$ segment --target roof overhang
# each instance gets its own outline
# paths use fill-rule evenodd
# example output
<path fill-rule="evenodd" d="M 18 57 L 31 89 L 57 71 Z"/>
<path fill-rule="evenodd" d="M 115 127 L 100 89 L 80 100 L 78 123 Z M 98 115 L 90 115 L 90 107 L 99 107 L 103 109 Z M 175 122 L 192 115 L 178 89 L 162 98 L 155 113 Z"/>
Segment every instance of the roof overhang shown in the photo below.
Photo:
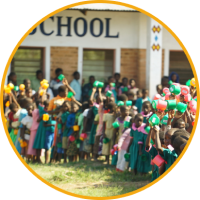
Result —
<path fill-rule="evenodd" d="M 70 8 L 68 9 L 70 10 L 90 11 L 88 10 L 92 11 L 110 11 L 127 12 L 140 12 L 138 11 L 128 7 L 112 4 L 102 3 L 95 3 L 93 4 L 86 4 L 77 6 Z"/>

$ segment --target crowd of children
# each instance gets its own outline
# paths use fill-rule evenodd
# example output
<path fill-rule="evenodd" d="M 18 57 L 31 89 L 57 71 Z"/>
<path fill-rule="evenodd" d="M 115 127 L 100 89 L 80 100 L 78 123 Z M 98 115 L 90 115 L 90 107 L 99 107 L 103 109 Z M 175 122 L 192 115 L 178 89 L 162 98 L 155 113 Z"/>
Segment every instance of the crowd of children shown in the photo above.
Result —
<path fill-rule="evenodd" d="M 81 103 L 74 98 L 75 93 L 62 74 L 58 78 L 62 81 L 63 85 L 58 88 L 58 95 L 49 101 L 49 96 L 47 92 L 49 85 L 47 80 L 40 81 L 41 86 L 38 91 L 32 91 L 29 79 L 24 80 L 24 84 L 15 86 L 11 83 L 4 87 L 4 102 L 5 118 L 11 139 L 19 154 L 28 161 L 37 162 L 41 163 L 41 155 L 45 156 L 45 163 L 50 162 L 60 162 L 64 158 L 64 163 L 69 162 L 77 162 L 80 160 L 93 158 L 95 162 L 99 156 L 105 156 L 105 160 L 107 164 L 115 165 L 117 171 L 122 172 L 128 170 L 135 174 L 139 173 L 143 175 L 152 171 L 152 181 L 165 172 L 174 162 L 183 150 L 190 136 L 195 119 L 197 103 L 195 79 L 188 80 L 186 85 L 181 85 L 172 80 L 166 83 L 166 78 L 162 80 L 162 85 L 157 86 L 157 93 L 152 100 L 148 96 L 148 90 L 145 89 L 141 90 L 135 87 L 136 82 L 132 79 L 123 78 L 120 84 L 118 76 L 108 78 L 108 85 L 98 81 L 94 81 L 92 92 L 89 100 Z"/>

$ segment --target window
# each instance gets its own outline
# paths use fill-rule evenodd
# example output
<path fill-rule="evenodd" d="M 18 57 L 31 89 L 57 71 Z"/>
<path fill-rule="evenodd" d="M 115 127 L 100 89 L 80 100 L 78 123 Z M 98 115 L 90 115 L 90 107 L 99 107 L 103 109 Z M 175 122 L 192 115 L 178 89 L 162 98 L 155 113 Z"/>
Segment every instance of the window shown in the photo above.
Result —
<path fill-rule="evenodd" d="M 37 70 L 42 70 L 43 68 L 43 48 L 19 48 L 16 52 L 11 63 L 11 71 L 16 73 L 17 77 L 17 83 L 18 85 L 24 82 L 22 81 L 27 78 L 31 80 L 35 79 L 36 78 L 36 74 L 35 74 Z"/>
<path fill-rule="evenodd" d="M 192 69 L 188 60 L 184 52 L 182 51 L 170 51 L 170 64 L 169 75 L 172 72 L 176 72 L 179 76 L 179 81 L 180 83 L 185 85 L 187 80 L 188 80 L 194 77 L 192 70 Z"/>
<path fill-rule="evenodd" d="M 107 81 L 108 76 L 112 76 L 113 72 L 113 57 L 114 51 L 112 50 L 94 50 L 90 49 L 92 50 L 84 50 L 83 55 L 83 77 L 81 78 L 85 79 L 85 83 L 88 83 L 89 79 L 89 76 L 94 75 L 96 80 L 103 82 L 106 80 Z"/>

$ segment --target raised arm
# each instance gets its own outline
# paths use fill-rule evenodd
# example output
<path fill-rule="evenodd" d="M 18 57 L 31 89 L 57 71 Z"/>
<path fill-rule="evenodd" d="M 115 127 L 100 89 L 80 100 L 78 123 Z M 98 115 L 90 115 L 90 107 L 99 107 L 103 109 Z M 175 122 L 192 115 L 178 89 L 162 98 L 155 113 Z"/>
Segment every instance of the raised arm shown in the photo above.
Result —
<path fill-rule="evenodd" d="M 9 94 L 8 95 L 8 99 L 11 105 L 12 102 L 13 97 L 14 99 L 13 95 L 14 96 L 12 92 Z"/>
<path fill-rule="evenodd" d="M 175 111 L 174 110 L 170 110 L 168 113 L 168 120 L 167 125 L 170 126 L 171 126 L 171 122 L 173 118 L 174 120 L 174 115 Z"/>
<path fill-rule="evenodd" d="M 194 117 L 190 114 L 188 110 L 186 110 L 187 121 L 189 124 L 189 126 L 186 131 L 190 133 L 192 132 L 193 127 L 192 123 L 195 119 L 195 117 Z"/>
<path fill-rule="evenodd" d="M 60 113 L 61 111 L 62 113 L 62 106 L 59 107 L 54 110 L 50 110 L 46 112 L 51 115 Z"/>
<path fill-rule="evenodd" d="M 151 128 L 147 136 L 145 144 L 146 148 L 150 149 L 148 148 L 150 148 L 150 144 L 151 138 L 152 128 Z"/>
<path fill-rule="evenodd" d="M 74 94 L 72 95 L 76 95 L 75 91 L 72 89 L 68 82 L 66 78 L 64 78 L 62 82 L 63 82 L 63 83 L 69 90 L 70 91 Z"/>
<path fill-rule="evenodd" d="M 102 88 L 100 88 L 98 89 L 99 93 L 99 97 L 101 102 L 103 102 L 102 92 L 101 94 L 102 90 Z"/>
<path fill-rule="evenodd" d="M 43 122 L 43 126 L 46 127 L 56 126 L 54 125 L 56 124 L 47 124 L 47 122 Z"/>
<path fill-rule="evenodd" d="M 92 90 L 92 93 L 90 97 L 90 103 L 93 104 L 94 102 L 94 95 L 97 89 L 96 88 L 95 86 Z"/>
<path fill-rule="evenodd" d="M 72 101 L 74 101 L 77 105 L 81 107 L 83 105 L 81 103 L 76 100 L 74 96 L 70 99 L 72 99 Z"/>
<path fill-rule="evenodd" d="M 10 101 L 10 97 L 15 104 L 16 104 L 19 109 L 21 108 L 16 99 L 12 93 L 10 93 L 9 98 Z"/>
<path fill-rule="evenodd" d="M 159 153 L 163 155 L 163 150 L 161 144 L 161 142 L 159 136 L 159 131 L 155 126 L 153 129 L 155 132 L 155 140 L 156 148 Z"/>
<path fill-rule="evenodd" d="M 44 89 L 44 91 L 41 98 L 41 103 L 43 104 L 46 98 L 45 95 L 46 97 L 46 91 Z"/>

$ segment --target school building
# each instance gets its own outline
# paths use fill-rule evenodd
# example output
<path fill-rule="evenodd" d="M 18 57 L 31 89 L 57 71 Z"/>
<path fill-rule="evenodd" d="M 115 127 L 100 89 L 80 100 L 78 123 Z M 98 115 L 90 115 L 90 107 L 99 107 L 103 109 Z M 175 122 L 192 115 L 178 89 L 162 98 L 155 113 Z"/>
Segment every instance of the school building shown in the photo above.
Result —
<path fill-rule="evenodd" d="M 89 75 L 94 75 L 97 80 L 103 81 L 109 76 L 116 72 L 121 73 L 121 77 L 134 78 L 139 88 L 148 88 L 152 97 L 156 92 L 155 86 L 160 83 L 161 77 L 164 75 L 168 76 L 173 71 L 177 72 L 180 77 L 180 82 L 184 84 L 189 78 L 193 77 L 193 73 L 185 54 L 179 44 L 167 30 L 157 22 L 144 14 L 130 8 L 109 4 L 87 4 L 65 10 L 50 17 L 33 30 L 23 42 L 13 58 L 9 72 L 13 71 L 17 73 L 18 82 L 21 82 L 25 78 L 35 79 L 35 72 L 39 69 L 43 70 L 46 79 L 50 80 L 55 77 L 54 72 L 57 67 L 62 68 L 66 77 L 70 82 L 72 79 L 72 73 L 77 70 L 81 75 L 81 80 L 84 79 L 87 83 Z"/>

